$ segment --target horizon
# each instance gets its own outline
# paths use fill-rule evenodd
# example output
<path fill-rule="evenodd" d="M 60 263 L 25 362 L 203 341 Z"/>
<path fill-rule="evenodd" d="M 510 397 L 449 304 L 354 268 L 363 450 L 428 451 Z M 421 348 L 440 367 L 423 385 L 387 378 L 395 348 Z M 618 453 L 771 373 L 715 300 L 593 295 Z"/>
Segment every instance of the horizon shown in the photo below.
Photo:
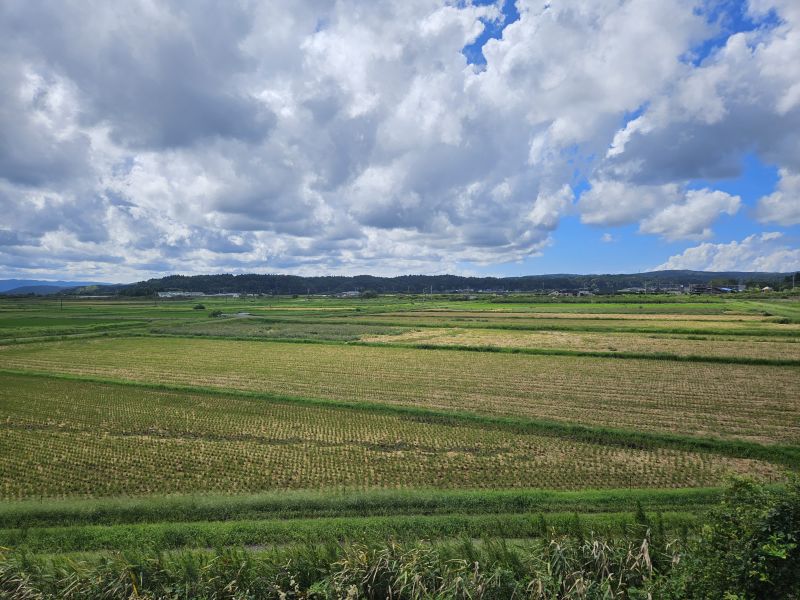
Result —
<path fill-rule="evenodd" d="M 590 277 L 641 276 L 649 274 L 676 273 L 719 275 L 733 274 L 755 276 L 761 275 L 778 276 L 792 276 L 796 271 L 781 272 L 759 271 L 701 271 L 685 269 L 665 269 L 656 271 L 610 273 L 544 273 L 501 276 L 483 275 L 459 275 L 451 273 L 430 274 L 422 273 L 409 273 L 391 276 L 383 276 L 366 273 L 358 273 L 350 275 L 321 274 L 317 275 L 296 275 L 292 273 L 227 273 L 223 272 L 186 275 L 179 273 L 172 273 L 151 278 L 126 282 L 120 281 L 110 282 L 36 278 L 0 278 L 0 283 L 10 281 L 17 281 L 32 282 L 20 287 L 27 287 L 33 282 L 42 284 L 55 283 L 66 283 L 70 284 L 78 282 L 85 285 L 132 285 L 152 280 L 157 280 L 175 276 L 187 277 L 242 276 L 294 276 L 308 278 L 344 277 L 350 278 L 367 277 L 382 279 L 390 279 L 404 277 L 450 277 L 507 279 L 518 278 L 549 277 Z"/>
<path fill-rule="evenodd" d="M 0 6 L 0 124 L 6 136 L 0 142 L 0 278 L 134 283 L 173 273 L 402 276 L 411 272 L 499 278 L 559 274 L 632 274 L 664 270 L 794 272 L 800 270 L 800 10 L 792 0 L 546 3 L 519 0 L 338 2 L 327 5 L 295 5 L 279 11 L 267 5 L 202 7 L 178 0 L 157 6 L 134 2 L 124 7 L 100 3 L 78 6 L 12 1 Z"/>

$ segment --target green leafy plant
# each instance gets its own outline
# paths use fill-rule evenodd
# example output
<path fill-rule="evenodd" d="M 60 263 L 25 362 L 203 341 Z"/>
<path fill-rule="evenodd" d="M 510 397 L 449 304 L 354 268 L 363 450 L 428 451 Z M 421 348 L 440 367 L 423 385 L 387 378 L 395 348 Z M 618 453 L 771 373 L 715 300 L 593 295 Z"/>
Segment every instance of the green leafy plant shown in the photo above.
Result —
<path fill-rule="evenodd" d="M 680 572 L 680 598 L 703 599 L 722 598 L 741 600 L 759 599 L 788 600 L 800 597 L 800 479 L 794 478 L 785 488 L 770 489 L 746 479 L 737 479 L 723 496 L 721 503 L 709 512 L 708 522 L 702 529 L 698 539 L 691 543 L 686 560 Z"/>

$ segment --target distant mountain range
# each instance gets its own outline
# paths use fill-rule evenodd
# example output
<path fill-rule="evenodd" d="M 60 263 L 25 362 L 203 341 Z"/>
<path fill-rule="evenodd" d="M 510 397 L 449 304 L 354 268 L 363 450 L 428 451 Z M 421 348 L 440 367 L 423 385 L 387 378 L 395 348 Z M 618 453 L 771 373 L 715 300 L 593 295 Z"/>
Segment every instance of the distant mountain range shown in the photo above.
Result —
<path fill-rule="evenodd" d="M 466 277 L 451 275 L 410 275 L 394 277 L 378 277 L 367 275 L 347 276 L 304 277 L 291 275 L 227 274 L 190 276 L 174 275 L 126 285 L 102 285 L 89 290 L 78 288 L 74 293 L 115 294 L 134 296 L 150 296 L 158 292 L 175 291 L 208 293 L 290 294 L 334 294 L 343 292 L 372 290 L 378 293 L 400 293 L 493 291 L 545 292 L 555 290 L 571 290 L 586 289 L 601 293 L 609 293 L 626 288 L 641 287 L 657 287 L 698 284 L 732 285 L 737 283 L 784 286 L 791 281 L 791 273 L 682 271 L 671 270 L 629 274 L 601 274 L 593 275 L 557 274 L 516 277 Z"/>
<path fill-rule="evenodd" d="M 93 285 L 106 285 L 97 282 L 30 280 L 15 279 L 0 280 L 0 293 L 11 295 L 23 295 L 32 293 L 40 295 L 46 295 L 59 292 L 65 289 Z"/>

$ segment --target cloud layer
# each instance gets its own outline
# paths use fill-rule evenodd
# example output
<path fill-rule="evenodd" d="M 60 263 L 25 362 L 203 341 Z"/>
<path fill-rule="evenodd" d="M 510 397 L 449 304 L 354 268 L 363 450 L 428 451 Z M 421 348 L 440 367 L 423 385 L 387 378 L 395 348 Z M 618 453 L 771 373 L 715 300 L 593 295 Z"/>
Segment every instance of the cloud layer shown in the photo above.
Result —
<path fill-rule="evenodd" d="M 546 252 L 562 217 L 579 214 L 582 223 L 603 228 L 638 223 L 640 234 L 671 240 L 710 240 L 717 220 L 740 212 L 741 198 L 694 182 L 735 176 L 743 153 L 754 151 L 782 171 L 777 190 L 761 199 L 754 213 L 758 222 L 787 226 L 799 223 L 800 112 L 800 11 L 792 0 L 752 1 L 747 8 L 752 30 L 729 35 L 726 22 L 702 0 L 602 0 L 547 4 L 518 0 L 519 20 L 509 24 L 501 6 L 424 0 L 304 2 L 281 7 L 271 3 L 131 2 L 123 5 L 100 2 L 10 0 L 0 5 L 0 260 L 6 273 L 65 273 L 114 280 L 137 279 L 161 272 L 256 271 L 314 273 L 458 271 L 464 262 L 486 265 L 518 260 Z M 485 66 L 469 65 L 462 49 L 475 41 L 488 22 L 504 31 L 484 45 Z"/>
<path fill-rule="evenodd" d="M 653 270 L 672 269 L 706 270 L 711 271 L 754 271 L 779 272 L 800 271 L 800 249 L 788 247 L 781 233 L 775 232 L 750 235 L 743 240 L 719 244 L 705 243 L 689 248 L 682 253 L 671 257 L 664 263 Z"/>

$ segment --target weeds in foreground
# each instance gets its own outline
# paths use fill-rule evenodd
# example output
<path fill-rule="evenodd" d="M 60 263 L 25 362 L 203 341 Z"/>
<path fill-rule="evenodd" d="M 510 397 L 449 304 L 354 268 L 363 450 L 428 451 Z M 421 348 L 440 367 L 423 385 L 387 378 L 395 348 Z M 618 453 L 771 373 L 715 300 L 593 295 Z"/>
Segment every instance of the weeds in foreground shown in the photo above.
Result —
<path fill-rule="evenodd" d="M 481 542 L 466 540 L 458 544 L 404 543 L 391 542 L 375 545 L 356 543 L 333 546 L 303 546 L 281 551 L 253 552 L 244 550 L 198 551 L 144 555 L 116 553 L 83 559 L 60 557 L 42 558 L 9 552 L 0 558 L 0 597 L 27 599 L 62 598 L 200 598 L 213 599 L 266 598 L 304 598 L 431 599 L 458 598 L 504 599 L 513 598 L 547 599 L 640 598 L 658 588 L 677 557 L 676 546 L 662 543 L 655 551 L 649 530 L 640 541 L 563 538 L 526 544 L 492 540 Z"/>

